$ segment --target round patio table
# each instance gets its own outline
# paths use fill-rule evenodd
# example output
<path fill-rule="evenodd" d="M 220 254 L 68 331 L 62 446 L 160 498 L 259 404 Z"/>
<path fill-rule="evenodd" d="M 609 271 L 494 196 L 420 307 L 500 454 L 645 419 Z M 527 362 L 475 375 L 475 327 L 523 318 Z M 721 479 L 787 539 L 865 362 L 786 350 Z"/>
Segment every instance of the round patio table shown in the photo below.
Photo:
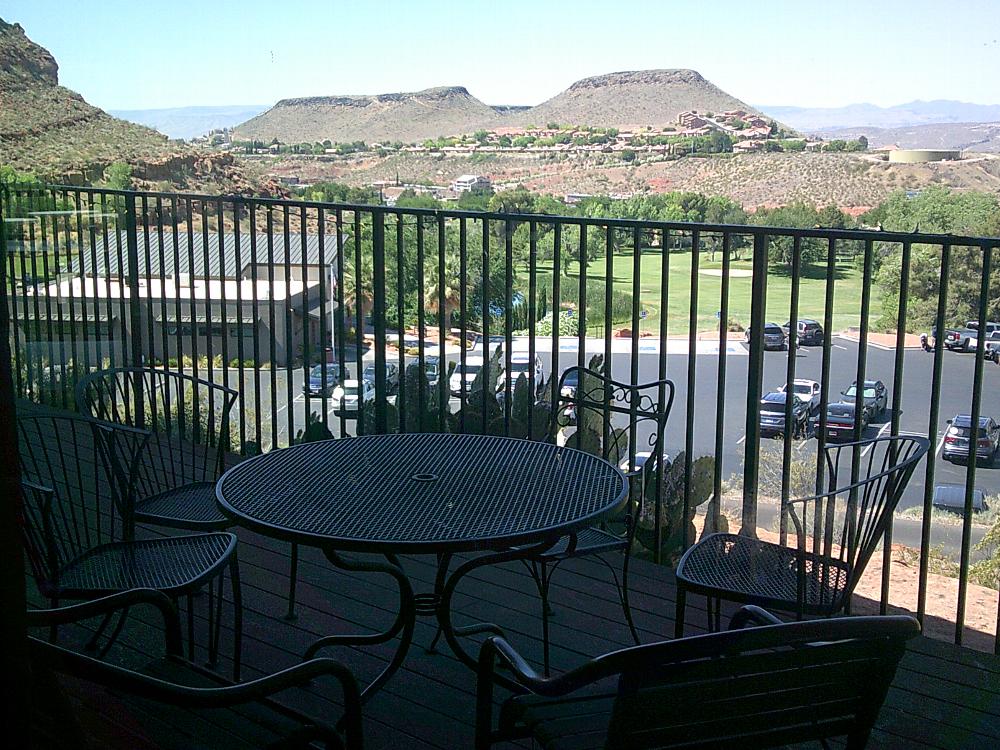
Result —
<path fill-rule="evenodd" d="M 386 668 L 362 693 L 366 699 L 400 667 L 411 644 L 417 615 L 436 616 L 440 631 L 458 657 L 474 669 L 477 660 L 463 649 L 457 637 L 480 632 L 501 632 L 495 625 L 485 623 L 455 628 L 451 623 L 450 600 L 458 581 L 473 569 L 545 550 L 561 539 L 617 513 L 627 501 L 627 482 L 621 470 L 600 458 L 571 448 L 541 442 L 492 436 L 417 433 L 344 438 L 303 444 L 253 457 L 229 469 L 218 481 L 215 494 L 223 511 L 245 527 L 278 539 L 319 547 L 333 564 L 344 569 L 385 573 L 397 580 L 401 611 L 389 629 L 375 634 L 326 636 L 308 647 L 306 658 L 325 646 L 375 644 L 400 636 L 399 648 Z M 433 592 L 415 593 L 397 556 L 401 553 L 438 555 L 438 571 Z M 341 552 L 382 554 L 386 563 L 345 559 Z M 449 573 L 453 553 L 484 552 L 470 558 Z"/>

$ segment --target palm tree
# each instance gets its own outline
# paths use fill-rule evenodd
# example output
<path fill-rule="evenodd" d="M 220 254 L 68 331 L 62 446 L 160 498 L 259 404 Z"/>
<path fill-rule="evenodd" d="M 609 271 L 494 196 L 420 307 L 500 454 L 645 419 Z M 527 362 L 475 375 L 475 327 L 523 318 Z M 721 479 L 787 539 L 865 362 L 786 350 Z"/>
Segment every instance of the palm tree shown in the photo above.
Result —
<path fill-rule="evenodd" d="M 436 314 L 440 311 L 440 303 L 443 297 L 444 326 L 446 330 L 450 325 L 453 313 L 461 304 L 461 292 L 464 281 L 460 273 L 460 261 L 456 254 L 447 250 L 444 257 L 444 265 L 443 286 L 439 285 L 440 280 L 438 264 L 431 264 L 425 267 L 425 298 L 427 309 Z"/>
<path fill-rule="evenodd" d="M 343 298 L 345 307 L 354 314 L 355 324 L 358 330 L 362 330 L 364 321 L 372 304 L 374 297 L 372 266 L 372 260 L 369 253 L 362 252 L 361 256 L 360 279 L 353 247 L 347 245 L 344 249 Z"/>

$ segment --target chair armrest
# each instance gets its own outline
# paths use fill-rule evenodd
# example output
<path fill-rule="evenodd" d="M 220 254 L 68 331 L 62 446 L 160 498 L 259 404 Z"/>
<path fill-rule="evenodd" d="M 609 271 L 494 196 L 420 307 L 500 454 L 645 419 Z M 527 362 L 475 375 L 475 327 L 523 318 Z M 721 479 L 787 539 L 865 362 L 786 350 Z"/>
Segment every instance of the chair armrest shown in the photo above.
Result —
<path fill-rule="evenodd" d="M 779 625 L 784 622 L 768 611 L 754 605 L 744 605 L 734 614 L 730 621 L 728 629 L 733 630 L 743 629 L 749 625 L 759 626 L 770 625 Z"/>
<path fill-rule="evenodd" d="M 226 683 L 220 678 L 221 685 L 209 687 L 194 687 L 173 683 L 78 653 L 33 637 L 28 637 L 32 661 L 53 669 L 155 701 L 185 708 L 225 708 L 263 700 L 289 688 L 304 685 L 316 677 L 331 676 L 339 682 L 343 690 L 345 714 L 342 721 L 348 748 L 360 748 L 362 735 L 360 691 L 356 679 L 346 666 L 330 658 L 315 658 L 270 675 L 241 683 Z M 180 657 L 169 657 L 179 663 L 186 664 Z M 202 670 L 194 669 L 198 673 L 203 674 Z"/>
<path fill-rule="evenodd" d="M 167 653 L 173 655 L 181 654 L 181 628 L 177 608 L 168 596 L 161 591 L 145 588 L 139 588 L 120 592 L 96 599 L 58 608 L 48 609 L 27 609 L 27 624 L 31 627 L 40 627 L 73 623 L 84 619 L 113 613 L 136 605 L 147 604 L 155 606 L 163 616 Z"/>

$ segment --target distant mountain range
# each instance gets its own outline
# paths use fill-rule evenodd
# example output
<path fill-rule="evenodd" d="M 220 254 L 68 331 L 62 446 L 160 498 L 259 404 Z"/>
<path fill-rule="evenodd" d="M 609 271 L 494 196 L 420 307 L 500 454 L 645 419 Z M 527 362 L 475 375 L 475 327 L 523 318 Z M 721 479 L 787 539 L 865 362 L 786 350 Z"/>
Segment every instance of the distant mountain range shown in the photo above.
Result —
<path fill-rule="evenodd" d="M 801 131 L 808 132 L 828 131 L 839 128 L 875 127 L 880 128 L 902 128 L 928 124 L 1000 122 L 1000 105 L 983 105 L 949 100 L 915 101 L 889 107 L 881 107 L 870 104 L 853 104 L 837 108 L 809 108 L 789 106 L 762 106 L 758 108 L 768 115 Z"/>
<path fill-rule="evenodd" d="M 397 93 L 368 96 L 328 96 L 280 100 L 274 107 L 236 127 L 236 136 L 269 141 L 274 138 L 286 143 L 329 140 L 336 142 L 362 140 L 368 142 L 398 141 L 409 142 L 505 127 L 544 126 L 550 123 L 624 128 L 651 127 L 658 129 L 676 124 L 677 115 L 683 111 L 718 112 L 735 109 L 757 114 L 755 109 L 718 88 L 691 69 L 664 69 L 612 73 L 580 80 L 561 93 L 534 107 L 490 106 L 473 97 L 463 86 L 439 87 L 411 93 Z"/>
<path fill-rule="evenodd" d="M 232 127 L 249 119 L 268 109 L 268 105 L 234 105 L 230 106 L 196 106 L 156 109 L 128 110 L 111 110 L 110 114 L 129 121 L 150 127 L 171 138 L 188 140 L 205 134 L 214 129 Z"/>

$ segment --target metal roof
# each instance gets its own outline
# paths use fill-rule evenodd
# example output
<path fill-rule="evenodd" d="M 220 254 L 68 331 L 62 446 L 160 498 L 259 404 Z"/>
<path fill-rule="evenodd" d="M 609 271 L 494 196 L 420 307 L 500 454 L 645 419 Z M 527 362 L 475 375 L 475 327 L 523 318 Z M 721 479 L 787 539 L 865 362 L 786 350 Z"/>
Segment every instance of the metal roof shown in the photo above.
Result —
<path fill-rule="evenodd" d="M 139 275 L 144 276 L 169 276 L 175 273 L 187 273 L 197 278 L 237 278 L 254 258 L 258 266 L 283 265 L 287 261 L 293 266 L 302 264 L 319 265 L 319 235 L 305 235 L 305 254 L 302 250 L 303 235 L 294 233 L 288 235 L 287 246 L 283 234 L 240 234 L 238 254 L 234 233 L 221 234 L 222 250 L 220 254 L 220 236 L 216 231 L 208 234 L 207 255 L 203 235 L 199 232 L 194 234 L 192 244 L 186 232 L 179 233 L 175 241 L 171 231 L 165 231 L 161 248 L 159 233 L 138 234 Z M 127 232 L 120 231 L 117 237 L 111 234 L 106 248 L 103 237 L 96 238 L 94 246 L 85 246 L 74 255 L 72 272 L 81 273 L 91 274 L 96 269 L 99 275 L 122 275 L 119 258 L 125 266 L 127 247 Z M 325 236 L 323 259 L 326 265 L 333 266 L 336 255 L 336 236 Z"/>

